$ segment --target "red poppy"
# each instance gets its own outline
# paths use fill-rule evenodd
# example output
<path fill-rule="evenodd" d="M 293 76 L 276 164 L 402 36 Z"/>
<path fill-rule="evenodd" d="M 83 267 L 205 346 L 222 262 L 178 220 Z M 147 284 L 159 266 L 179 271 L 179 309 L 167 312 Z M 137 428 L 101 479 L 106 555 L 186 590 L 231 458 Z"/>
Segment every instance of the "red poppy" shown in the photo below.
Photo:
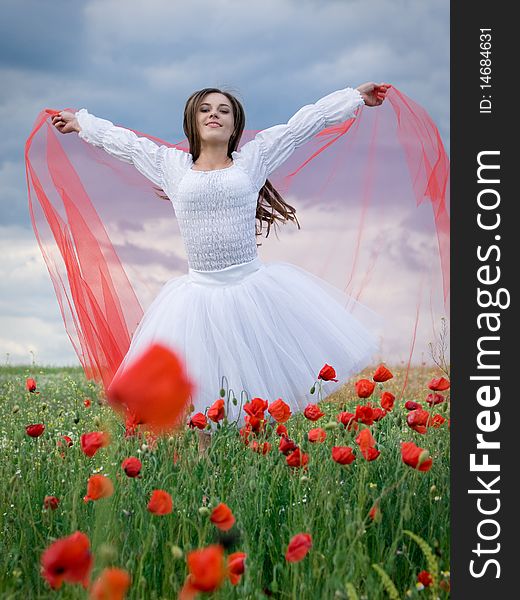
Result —
<path fill-rule="evenodd" d="M 372 406 L 369 404 L 365 405 L 356 405 L 355 417 L 356 421 L 357 421 L 369 426 L 373 424 L 374 420 L 374 412 Z"/>
<path fill-rule="evenodd" d="M 121 467 L 125 472 L 127 476 L 131 478 L 138 477 L 140 473 L 142 466 L 141 461 L 137 458 L 132 456 L 132 457 L 127 458 L 122 462 Z"/>
<path fill-rule="evenodd" d="M 376 443 L 374 437 L 369 429 L 365 429 L 360 432 L 356 438 L 356 442 L 359 446 L 361 452 L 366 460 L 369 461 L 375 460 L 381 453 L 375 447 Z"/>
<path fill-rule="evenodd" d="M 57 447 L 61 447 L 65 445 L 69 447 L 73 446 L 73 442 L 70 437 L 66 435 L 62 435 L 60 439 L 57 442 Z"/>
<path fill-rule="evenodd" d="M 379 421 L 386 416 L 386 411 L 379 407 L 374 407 L 372 408 L 373 414 L 373 421 L 375 422 Z"/>
<path fill-rule="evenodd" d="M 380 400 L 381 407 L 387 411 L 391 411 L 394 407 L 395 397 L 392 393 L 385 391 L 381 396 L 381 402 Z"/>
<path fill-rule="evenodd" d="M 293 467 L 300 467 L 304 466 L 308 464 L 309 458 L 308 454 L 302 453 L 298 447 L 294 451 L 287 455 L 286 460 L 287 465 Z"/>
<path fill-rule="evenodd" d="M 256 433 L 259 433 L 265 426 L 265 421 L 264 417 L 263 412 L 261 417 L 254 415 L 246 415 L 244 419 L 246 424 Z"/>
<path fill-rule="evenodd" d="M 428 457 L 428 451 L 415 445 L 413 442 L 401 442 L 401 453 L 403 462 L 413 468 L 424 472 L 430 470 L 432 463 L 432 459 Z"/>
<path fill-rule="evenodd" d="M 288 455 L 290 452 L 294 451 L 297 447 L 296 443 L 291 439 L 283 435 L 282 436 L 279 445 L 279 449 L 284 455 Z"/>
<path fill-rule="evenodd" d="M 26 389 L 30 392 L 35 392 L 37 386 L 36 381 L 32 378 L 27 378 L 26 381 Z"/>
<path fill-rule="evenodd" d="M 439 404 L 443 402 L 444 402 L 445 398 L 441 394 L 435 393 L 429 393 L 427 397 L 426 401 L 430 406 Z"/>
<path fill-rule="evenodd" d="M 367 398 L 371 396 L 373 392 L 375 387 L 375 383 L 367 379 L 361 379 L 355 383 L 356 392 L 359 398 Z"/>
<path fill-rule="evenodd" d="M 446 378 L 442 377 L 438 378 L 434 378 L 429 382 L 428 387 L 433 391 L 444 391 L 450 388 L 450 382 Z"/>
<path fill-rule="evenodd" d="M 310 534 L 304 533 L 294 535 L 289 543 L 285 556 L 286 561 L 291 562 L 299 562 L 304 558 L 312 547 L 312 539 Z"/>
<path fill-rule="evenodd" d="M 219 529 L 223 531 L 227 531 L 233 526 L 235 522 L 235 518 L 230 508 L 224 503 L 219 503 L 213 510 L 210 516 L 210 521 Z"/>
<path fill-rule="evenodd" d="M 325 364 L 320 371 L 317 379 L 321 379 L 325 381 L 333 381 L 337 382 L 338 380 L 339 379 L 335 379 L 336 375 L 335 369 L 331 366 L 325 363 Z"/>
<path fill-rule="evenodd" d="M 267 401 L 257 397 L 255 397 L 249 402 L 245 404 L 243 408 L 245 413 L 251 416 L 262 420 L 265 418 L 264 413 L 268 407 L 268 403 Z"/>
<path fill-rule="evenodd" d="M 267 443 L 267 441 L 262 444 L 258 443 L 255 439 L 253 442 L 251 446 L 252 450 L 258 453 L 265 455 L 271 450 L 272 446 L 268 441 Z"/>
<path fill-rule="evenodd" d="M 245 559 L 247 558 L 247 554 L 242 552 L 235 552 L 227 556 L 227 570 L 228 576 L 232 585 L 236 585 L 240 582 L 241 576 L 245 570 Z"/>
<path fill-rule="evenodd" d="M 327 434 L 325 430 L 321 428 L 314 428 L 316 429 L 311 429 L 308 433 L 308 440 L 313 443 L 319 442 L 319 443 L 323 442 L 326 438 Z"/>
<path fill-rule="evenodd" d="M 106 432 L 92 432 L 90 433 L 82 434 L 80 438 L 80 443 L 82 451 L 88 456 L 91 457 L 95 455 L 95 454 L 100 448 L 108 446 L 110 442 L 110 435 Z"/>
<path fill-rule="evenodd" d="M 440 428 L 446 421 L 446 420 L 442 415 L 438 414 L 435 414 L 430 420 L 429 425 L 430 425 L 435 428 Z"/>
<path fill-rule="evenodd" d="M 223 398 L 218 398 L 209 409 L 207 415 L 209 419 L 216 423 L 224 419 L 225 415 L 225 404 Z"/>
<path fill-rule="evenodd" d="M 412 401 L 407 401 L 404 406 L 405 406 L 405 410 L 406 409 L 409 411 L 420 409 L 422 408 L 422 405 L 416 402 Z"/>
<path fill-rule="evenodd" d="M 373 380 L 376 382 L 384 382 L 392 378 L 393 378 L 393 374 L 391 372 L 387 367 L 382 364 L 377 367 L 377 368 L 375 372 L 374 371 Z"/>
<path fill-rule="evenodd" d="M 222 546 L 214 544 L 202 549 L 187 553 L 187 561 L 189 574 L 181 591 L 178 600 L 191 600 L 198 592 L 212 592 L 219 588 L 228 573 L 224 563 L 224 551 Z"/>
<path fill-rule="evenodd" d="M 95 474 L 90 477 L 87 484 L 87 494 L 83 497 L 84 502 L 93 501 L 106 497 L 110 497 L 114 491 L 114 487 L 112 481 L 106 476 L 99 474 Z"/>
<path fill-rule="evenodd" d="M 423 584 L 426 587 L 430 587 L 433 583 L 433 578 L 429 572 L 425 570 L 423 570 L 418 574 L 417 579 L 418 582 Z"/>
<path fill-rule="evenodd" d="M 336 446 L 332 448 L 332 459 L 339 464 L 344 465 L 350 464 L 354 461 L 356 457 L 353 453 L 352 447 Z"/>
<path fill-rule="evenodd" d="M 316 404 L 308 404 L 305 409 L 304 412 L 304 416 L 309 420 L 314 422 L 324 416 L 324 414 Z"/>
<path fill-rule="evenodd" d="M 190 402 L 190 396 L 193 392 L 194 385 L 187 376 L 180 358 L 168 348 L 160 344 L 153 343 L 135 360 L 131 364 L 122 374 L 114 379 L 108 389 L 109 404 L 116 410 L 123 413 L 133 421 L 134 425 L 146 424 L 148 429 L 158 433 L 163 433 L 179 425 L 181 417 L 185 414 Z"/>
<path fill-rule="evenodd" d="M 172 498 L 170 494 L 163 490 L 157 489 L 152 492 L 150 500 L 147 506 L 148 511 L 156 515 L 166 515 L 172 512 L 173 506 Z"/>
<path fill-rule="evenodd" d="M 207 420 L 206 416 L 202 413 L 198 412 L 190 418 L 188 422 L 188 426 L 193 429 L 194 428 L 198 428 L 199 430 L 203 430 L 207 425 Z"/>
<path fill-rule="evenodd" d="M 90 549 L 90 543 L 88 537 L 83 533 L 78 531 L 71 535 L 57 540 L 48 546 L 42 555 L 41 559 L 42 575 L 47 581 L 52 589 L 60 589 L 63 582 L 74 583 L 81 583 L 86 590 L 88 587 L 93 561 L 92 555 Z"/>
<path fill-rule="evenodd" d="M 429 419 L 429 413 L 422 409 L 417 409 L 409 412 L 407 416 L 407 423 L 410 428 L 421 434 L 425 434 L 427 430 L 427 427 Z"/>
<path fill-rule="evenodd" d="M 127 591 L 130 586 L 131 580 L 129 573 L 125 570 L 117 568 L 105 568 L 93 584 L 90 592 L 90 596 L 89 600 L 124 600 Z"/>
<path fill-rule="evenodd" d="M 275 420 L 277 422 L 281 424 L 287 422 L 291 416 L 291 410 L 288 404 L 287 404 L 280 398 L 268 406 L 268 411 Z"/>
<path fill-rule="evenodd" d="M 337 415 L 337 420 L 343 424 L 345 428 L 346 428 L 350 431 L 351 429 L 358 430 L 358 423 L 356 422 L 356 418 L 355 414 L 346 412 L 342 412 Z"/>
<path fill-rule="evenodd" d="M 381 512 L 379 508 L 379 504 L 376 502 L 372 507 L 369 512 L 369 517 L 372 521 L 376 521 L 380 519 Z"/>
<path fill-rule="evenodd" d="M 91 406 L 91 399 L 89 398 L 85 398 L 83 404 L 84 402 L 84 406 L 88 408 L 89 407 Z"/>
<path fill-rule="evenodd" d="M 276 434 L 279 436 L 285 435 L 287 436 L 288 435 L 288 431 L 285 425 L 281 424 L 279 424 L 276 429 Z"/>
<path fill-rule="evenodd" d="M 252 428 L 248 425 L 246 425 L 246 426 L 240 429 L 239 432 L 240 436 L 241 436 L 244 443 L 247 447 L 249 444 L 249 438 L 252 434 Z"/>
<path fill-rule="evenodd" d="M 56 496 L 45 496 L 43 503 L 44 508 L 48 510 L 49 509 L 56 510 L 58 507 L 60 501 L 59 500 Z"/>
<path fill-rule="evenodd" d="M 34 438 L 38 437 L 42 435 L 45 429 L 45 425 L 43 424 L 34 424 L 26 426 L 26 432 L 29 436 Z"/>

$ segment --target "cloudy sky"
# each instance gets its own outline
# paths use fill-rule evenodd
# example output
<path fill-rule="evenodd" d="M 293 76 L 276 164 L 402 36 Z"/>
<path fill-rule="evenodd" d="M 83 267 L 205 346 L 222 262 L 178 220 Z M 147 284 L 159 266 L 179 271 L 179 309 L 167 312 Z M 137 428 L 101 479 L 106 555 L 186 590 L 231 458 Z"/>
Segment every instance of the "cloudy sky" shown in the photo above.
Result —
<path fill-rule="evenodd" d="M 1 289 L 0 294 L 0 359 L 11 364 L 30 363 L 33 355 L 40 364 L 80 364 L 64 328 L 56 297 L 30 222 L 23 156 L 24 143 L 39 112 L 44 108 L 84 107 L 94 114 L 173 142 L 182 140 L 182 110 L 186 98 L 193 90 L 208 86 L 225 87 L 236 93 L 246 106 L 249 129 L 260 129 L 286 121 L 297 109 L 337 89 L 370 81 L 389 81 L 425 108 L 434 120 L 449 153 L 449 0 L 265 0 L 261 2 L 237 0 L 84 0 L 3 0 L 0 27 L 0 198 Z M 397 333 L 393 342 L 397 357 L 407 358 L 409 339 Z M 335 285 L 334 276 L 322 275 Z M 303 236 L 300 243 L 312 243 Z M 375 296 L 362 299 L 370 303 Z"/>

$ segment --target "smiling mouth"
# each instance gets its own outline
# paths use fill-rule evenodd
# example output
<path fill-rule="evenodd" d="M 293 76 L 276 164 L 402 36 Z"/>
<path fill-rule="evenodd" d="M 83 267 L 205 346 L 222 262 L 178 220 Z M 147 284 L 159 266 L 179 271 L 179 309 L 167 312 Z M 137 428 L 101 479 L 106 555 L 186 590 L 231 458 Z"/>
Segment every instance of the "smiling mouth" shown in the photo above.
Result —
<path fill-rule="evenodd" d="M 209 127 L 214 126 L 220 127 L 222 126 L 218 123 L 214 122 L 211 122 L 205 125 Z"/>

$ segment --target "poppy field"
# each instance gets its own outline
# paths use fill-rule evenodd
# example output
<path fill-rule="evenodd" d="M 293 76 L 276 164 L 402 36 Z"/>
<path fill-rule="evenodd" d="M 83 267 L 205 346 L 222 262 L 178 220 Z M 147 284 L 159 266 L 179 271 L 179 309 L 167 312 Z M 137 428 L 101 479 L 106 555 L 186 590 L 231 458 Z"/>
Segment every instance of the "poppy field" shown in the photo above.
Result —
<path fill-rule="evenodd" d="M 37 598 L 112 600 L 129 599 L 331 599 L 364 600 L 449 597 L 450 510 L 449 441 L 450 386 L 448 373 L 438 366 L 372 365 L 325 399 L 321 397 L 321 382 L 334 380 L 340 365 L 325 365 L 310 384 L 317 400 L 295 415 L 281 398 L 236 398 L 228 389 L 216 390 L 214 404 L 203 413 L 189 412 L 190 381 L 173 354 L 156 345 L 105 394 L 95 382 L 87 381 L 81 368 L 0 367 L 1 520 L 0 591 L 2 599 Z M 230 405 L 241 402 L 242 423 L 227 422 Z"/>

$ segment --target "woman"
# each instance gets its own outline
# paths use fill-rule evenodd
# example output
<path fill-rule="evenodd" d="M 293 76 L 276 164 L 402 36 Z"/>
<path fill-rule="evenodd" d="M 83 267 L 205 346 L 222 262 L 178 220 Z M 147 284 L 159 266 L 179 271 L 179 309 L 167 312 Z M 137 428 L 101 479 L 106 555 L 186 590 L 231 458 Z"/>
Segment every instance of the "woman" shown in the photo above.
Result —
<path fill-rule="evenodd" d="M 162 189 L 173 204 L 188 257 L 189 273 L 169 280 L 147 310 L 133 336 L 128 351 L 115 377 L 153 341 L 167 344 L 184 358 L 187 370 L 197 387 L 192 402 L 195 412 L 204 412 L 216 399 L 225 379 L 238 399 L 243 389 L 249 398 L 258 397 L 272 401 L 282 397 L 295 413 L 316 399 L 308 392 L 325 362 L 336 367 L 338 380 L 323 383 L 326 395 L 370 363 L 378 346 L 377 336 L 351 314 L 356 309 L 370 316 L 370 311 L 339 290 L 297 266 L 282 262 L 262 263 L 257 254 L 255 218 L 270 225 L 275 220 L 296 220 L 294 208 L 287 204 L 272 187 L 266 178 L 299 147 L 324 128 L 354 117 L 359 105 L 378 106 L 384 101 L 389 84 L 366 83 L 356 88 L 341 89 L 298 111 L 287 123 L 266 129 L 237 151 L 245 120 L 241 104 L 231 94 L 210 87 L 195 93 L 188 99 L 184 113 L 184 130 L 189 141 L 190 153 L 158 144 L 81 110 L 75 113 L 63 111 L 53 117 L 52 122 L 61 133 L 77 132 L 82 139 L 129 163 Z M 239 405 L 228 404 L 228 420 L 244 421 Z"/>

